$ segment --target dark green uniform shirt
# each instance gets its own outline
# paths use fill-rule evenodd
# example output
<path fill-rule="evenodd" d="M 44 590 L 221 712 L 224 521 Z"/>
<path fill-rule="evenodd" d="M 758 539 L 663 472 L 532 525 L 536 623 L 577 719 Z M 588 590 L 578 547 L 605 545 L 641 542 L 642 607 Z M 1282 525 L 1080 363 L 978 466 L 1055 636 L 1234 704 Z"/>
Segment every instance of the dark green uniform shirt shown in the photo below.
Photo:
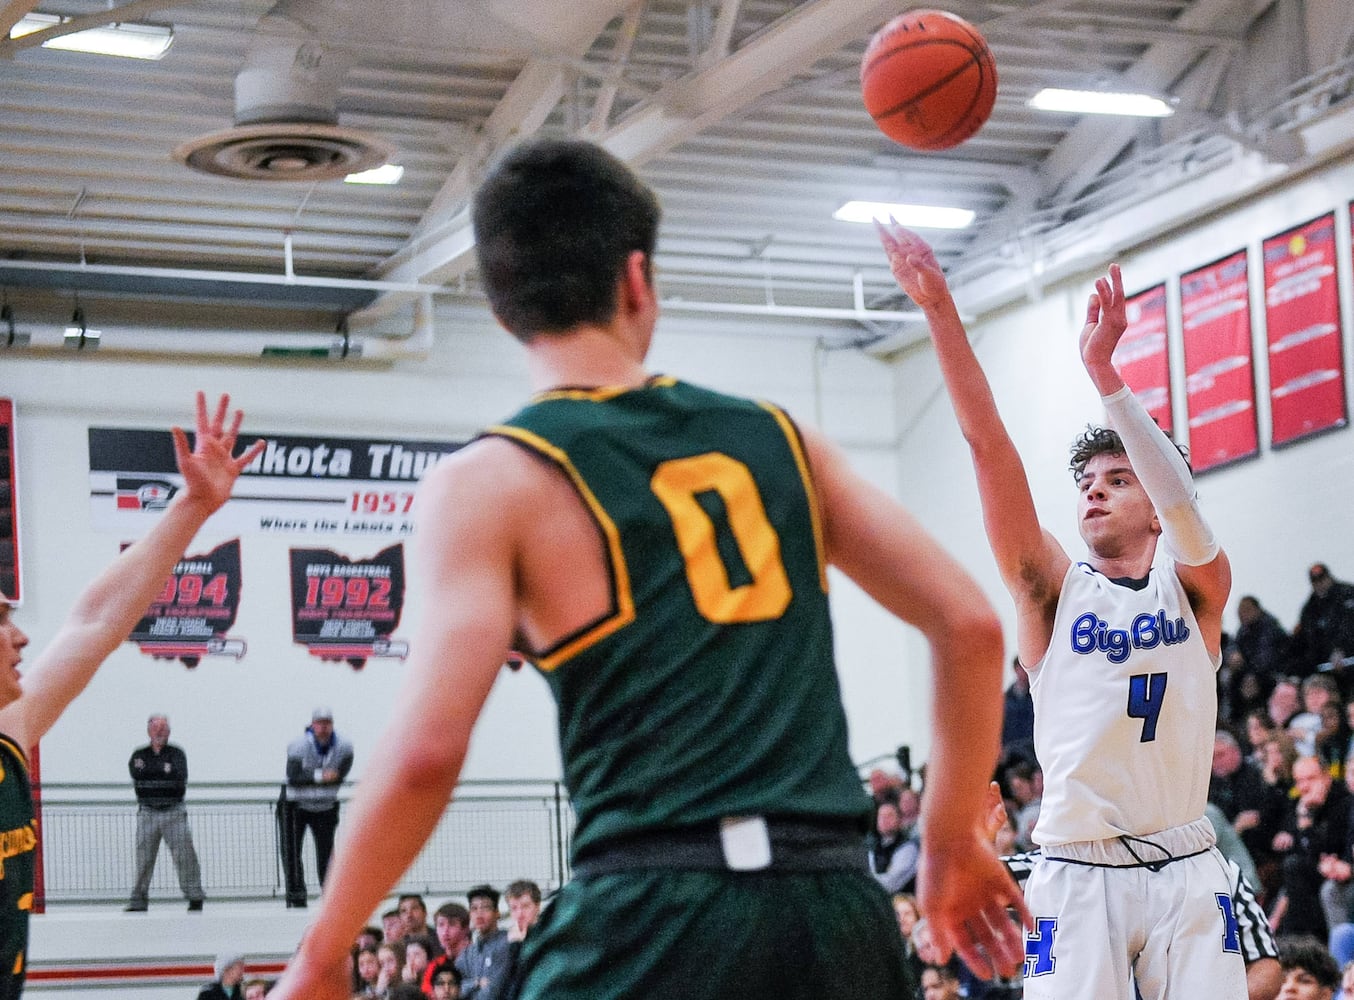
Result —
<path fill-rule="evenodd" d="M 577 817 L 574 854 L 624 834 L 705 823 L 729 816 L 862 817 L 869 806 L 848 754 L 846 726 L 834 663 L 820 514 L 801 439 L 780 409 L 659 377 L 640 389 L 561 390 L 542 394 L 510 420 L 486 431 L 519 443 L 553 463 L 571 480 L 595 520 L 606 548 L 612 588 L 611 609 L 599 620 L 532 657 L 557 698 L 564 775 Z"/>
<path fill-rule="evenodd" d="M 21 995 L 25 979 L 29 916 L 33 903 L 37 834 L 26 757 L 21 749 L 7 737 L 0 733 L 0 1000 L 13 1000 Z"/>

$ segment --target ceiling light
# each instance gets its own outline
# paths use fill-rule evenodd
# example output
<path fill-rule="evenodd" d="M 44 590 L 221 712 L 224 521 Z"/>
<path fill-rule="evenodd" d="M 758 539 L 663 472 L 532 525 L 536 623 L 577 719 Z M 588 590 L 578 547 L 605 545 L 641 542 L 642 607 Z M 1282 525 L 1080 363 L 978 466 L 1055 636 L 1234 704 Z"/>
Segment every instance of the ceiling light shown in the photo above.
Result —
<path fill-rule="evenodd" d="M 113 22 L 105 25 L 54 37 L 43 42 L 43 47 L 96 54 L 148 60 L 157 60 L 163 57 L 173 41 L 172 26 L 130 22 Z M 17 38 L 68 22 L 71 18 L 48 14 L 31 13 L 25 15 L 10 31 L 10 38 Z"/>
<path fill-rule="evenodd" d="M 393 185 L 399 182 L 404 172 L 404 166 L 395 164 L 386 164 L 375 168 L 347 175 L 344 179 L 346 183 L 376 185 Z"/>
<path fill-rule="evenodd" d="M 833 219 L 850 222 L 865 223 L 893 218 L 903 225 L 915 228 L 942 229 L 962 229 L 971 225 L 976 215 L 975 211 L 950 207 L 914 205 L 882 202 L 852 200 L 846 203 L 833 213 Z"/>
<path fill-rule="evenodd" d="M 1045 88 L 1039 92 L 1027 102 L 1030 107 L 1041 110 L 1081 114 L 1101 114 L 1140 117 L 1167 117 L 1174 114 L 1175 108 L 1165 100 L 1151 95 L 1138 93 L 1107 92 Z"/>

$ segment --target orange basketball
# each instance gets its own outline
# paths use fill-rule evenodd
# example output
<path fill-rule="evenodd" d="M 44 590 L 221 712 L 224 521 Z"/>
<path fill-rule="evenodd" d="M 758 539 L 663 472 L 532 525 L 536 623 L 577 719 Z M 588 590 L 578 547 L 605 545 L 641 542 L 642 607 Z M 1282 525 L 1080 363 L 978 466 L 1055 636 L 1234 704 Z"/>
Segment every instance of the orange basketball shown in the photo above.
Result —
<path fill-rule="evenodd" d="M 864 104 L 882 132 L 902 145 L 918 150 L 939 150 L 954 147 L 976 133 L 989 117 L 996 98 L 997 76 L 994 59 L 985 39 L 972 25 L 951 13 L 934 10 L 914 10 L 894 18 L 873 36 L 862 58 L 861 85 Z"/>

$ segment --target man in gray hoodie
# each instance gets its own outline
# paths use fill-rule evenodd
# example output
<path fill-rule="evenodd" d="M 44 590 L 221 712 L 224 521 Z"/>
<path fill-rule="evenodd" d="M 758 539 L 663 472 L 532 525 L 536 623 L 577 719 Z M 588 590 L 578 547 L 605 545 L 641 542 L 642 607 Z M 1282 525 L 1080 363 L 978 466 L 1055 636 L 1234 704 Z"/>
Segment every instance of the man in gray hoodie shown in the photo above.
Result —
<path fill-rule="evenodd" d="M 318 880 L 323 884 L 332 852 L 339 815 L 338 790 L 353 765 L 353 746 L 334 731 L 332 710 L 317 707 L 312 714 L 312 722 L 303 735 L 288 746 L 286 764 L 286 786 L 281 809 L 282 843 L 286 881 L 286 903 L 289 908 L 306 906 L 307 894 L 301 851 L 306 828 L 311 830 L 315 847 Z"/>

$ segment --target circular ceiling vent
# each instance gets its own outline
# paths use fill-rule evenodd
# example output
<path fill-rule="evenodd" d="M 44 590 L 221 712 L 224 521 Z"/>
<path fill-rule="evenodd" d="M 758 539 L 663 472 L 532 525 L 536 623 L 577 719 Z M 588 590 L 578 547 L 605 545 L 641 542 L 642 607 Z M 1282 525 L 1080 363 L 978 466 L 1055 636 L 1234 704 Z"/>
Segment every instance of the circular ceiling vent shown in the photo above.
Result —
<path fill-rule="evenodd" d="M 241 179 L 311 181 L 335 179 L 383 165 L 394 156 L 395 147 L 358 131 L 325 124 L 277 122 L 240 126 L 190 140 L 174 150 L 175 159 L 198 171 Z"/>

